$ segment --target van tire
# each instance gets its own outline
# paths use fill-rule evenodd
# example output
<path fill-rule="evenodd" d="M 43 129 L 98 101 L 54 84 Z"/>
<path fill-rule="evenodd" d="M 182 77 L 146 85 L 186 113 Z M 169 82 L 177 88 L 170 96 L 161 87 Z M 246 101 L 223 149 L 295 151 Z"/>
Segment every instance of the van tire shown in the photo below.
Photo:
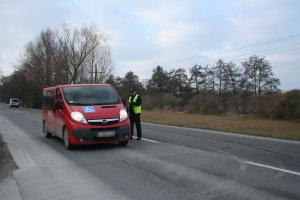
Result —
<path fill-rule="evenodd" d="M 45 126 L 45 122 L 43 122 L 43 133 L 45 138 L 51 138 L 52 136 L 53 135 L 49 132 L 48 131 L 46 127 Z"/>
<path fill-rule="evenodd" d="M 121 141 L 123 142 L 119 142 L 117 143 L 121 146 L 126 146 L 128 143 L 128 141 Z"/>
<path fill-rule="evenodd" d="M 67 129 L 66 126 L 63 130 L 63 140 L 65 148 L 69 150 L 73 149 L 74 147 L 71 143 L 69 138 L 69 134 Z"/>

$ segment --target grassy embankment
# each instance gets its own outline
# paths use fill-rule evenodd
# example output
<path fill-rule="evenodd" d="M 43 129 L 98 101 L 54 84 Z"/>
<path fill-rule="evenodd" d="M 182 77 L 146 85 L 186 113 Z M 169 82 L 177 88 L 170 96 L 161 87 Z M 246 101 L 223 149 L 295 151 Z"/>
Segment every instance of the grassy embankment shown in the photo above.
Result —
<path fill-rule="evenodd" d="M 190 114 L 183 112 L 159 111 L 148 111 L 144 110 L 140 119 L 144 122 L 148 122 L 160 124 L 180 126 L 183 127 L 188 127 L 206 129 L 215 130 L 238 133 L 246 134 L 251 135 L 256 135 L 269 137 L 289 139 L 292 140 L 300 140 L 300 122 L 292 122 L 279 120 L 263 119 L 253 117 L 233 116 L 215 116 L 194 114 Z"/>

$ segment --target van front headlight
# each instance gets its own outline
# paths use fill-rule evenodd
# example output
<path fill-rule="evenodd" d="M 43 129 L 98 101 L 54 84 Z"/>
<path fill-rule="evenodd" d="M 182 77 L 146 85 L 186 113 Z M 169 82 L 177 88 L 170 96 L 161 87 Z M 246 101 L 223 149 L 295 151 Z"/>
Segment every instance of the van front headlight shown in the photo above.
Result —
<path fill-rule="evenodd" d="M 72 119 L 78 122 L 87 124 L 87 121 L 81 112 L 72 112 L 71 115 Z"/>
<path fill-rule="evenodd" d="M 126 109 L 121 109 L 120 112 L 120 121 L 123 121 L 127 119 L 128 117 L 128 115 Z"/>

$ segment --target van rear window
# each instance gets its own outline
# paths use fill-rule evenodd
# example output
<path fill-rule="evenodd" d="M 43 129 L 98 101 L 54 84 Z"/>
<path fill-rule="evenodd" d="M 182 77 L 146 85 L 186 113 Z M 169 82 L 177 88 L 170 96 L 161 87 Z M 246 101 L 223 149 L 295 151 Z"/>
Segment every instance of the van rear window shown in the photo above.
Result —
<path fill-rule="evenodd" d="M 73 86 L 71 87 L 64 87 L 63 90 L 63 94 L 66 101 L 69 105 L 100 105 L 115 104 L 119 104 L 120 102 L 119 96 L 118 96 L 116 92 L 112 87 L 108 86 Z"/>

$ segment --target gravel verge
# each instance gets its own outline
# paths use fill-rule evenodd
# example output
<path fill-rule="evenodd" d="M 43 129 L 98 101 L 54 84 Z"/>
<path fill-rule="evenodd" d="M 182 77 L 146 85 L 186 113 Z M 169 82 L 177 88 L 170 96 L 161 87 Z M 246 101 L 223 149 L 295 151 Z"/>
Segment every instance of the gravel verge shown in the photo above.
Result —
<path fill-rule="evenodd" d="M 0 132 L 0 182 L 4 179 L 11 175 L 10 174 L 10 173 L 18 168 L 9 151 L 7 147 L 7 145 L 4 141 Z"/>

